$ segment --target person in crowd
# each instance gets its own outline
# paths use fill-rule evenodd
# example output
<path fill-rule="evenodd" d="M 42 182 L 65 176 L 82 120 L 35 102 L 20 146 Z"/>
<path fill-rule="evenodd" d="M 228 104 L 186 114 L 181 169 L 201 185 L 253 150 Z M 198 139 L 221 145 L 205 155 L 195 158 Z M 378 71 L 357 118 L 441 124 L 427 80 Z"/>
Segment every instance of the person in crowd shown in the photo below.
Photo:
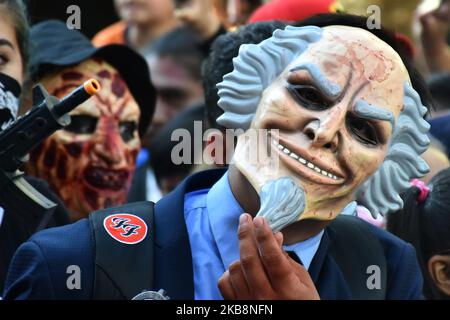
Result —
<path fill-rule="evenodd" d="M 27 173 L 45 179 L 68 207 L 73 221 L 85 217 L 91 211 L 125 203 L 135 166 L 135 160 L 140 148 L 140 139 L 144 134 L 151 120 L 155 102 L 155 92 L 150 80 L 148 68 L 145 60 L 131 49 L 122 45 L 111 45 L 95 48 L 86 37 L 76 30 L 69 30 L 64 23 L 54 20 L 48 20 L 31 27 L 31 40 L 35 50 L 31 63 L 31 76 L 34 83 L 40 82 L 56 97 L 64 96 L 77 85 L 90 78 L 96 78 L 103 88 L 99 93 L 72 111 L 70 125 L 52 135 L 31 153 Z"/>
<path fill-rule="evenodd" d="M 421 41 L 424 54 L 430 73 L 450 72 L 450 50 L 448 40 L 450 29 L 450 0 L 441 0 L 441 3 L 438 8 L 424 14 L 419 18 L 422 26 Z"/>
<path fill-rule="evenodd" d="M 428 184 L 416 179 L 412 182 L 412 186 L 401 196 L 404 202 L 404 208 L 388 215 L 387 229 L 400 238 L 410 243 L 415 247 L 424 279 L 423 295 L 428 299 L 450 299 L 450 275 L 448 271 L 450 267 L 450 167 L 435 175 Z"/>
<path fill-rule="evenodd" d="M 201 39 L 206 40 L 210 39 L 210 43 L 216 37 L 216 33 L 220 30 L 220 33 L 224 33 L 223 29 L 228 27 L 228 22 L 220 18 L 220 10 L 217 9 L 221 6 L 216 1 L 204 0 L 178 0 L 176 3 L 176 8 L 174 12 L 175 16 L 186 25 L 192 28 L 192 29 Z"/>
<path fill-rule="evenodd" d="M 231 30 L 242 25 L 245 25 L 250 15 L 264 3 L 264 0 L 175 0 L 176 8 L 175 15 L 189 24 L 189 21 L 193 18 L 199 22 L 201 22 L 193 24 L 205 29 L 203 30 L 212 29 L 220 24 L 227 29 Z M 195 18 L 197 16 L 203 12 L 204 13 L 203 22 Z M 204 14 L 212 11 L 209 9 L 213 9 L 214 13 L 212 14 Z"/>
<path fill-rule="evenodd" d="M 177 299 L 415 299 L 421 297 L 422 279 L 414 248 L 396 237 L 345 213 L 354 211 L 358 202 L 375 215 L 400 209 L 403 203 L 398 195 L 408 188 L 410 179 L 424 175 L 429 168 L 420 156 L 428 146 L 428 125 L 424 119 L 430 99 L 423 80 L 406 59 L 398 55 L 394 36 L 383 29 L 368 29 L 365 18 L 346 15 L 323 15 L 310 20 L 302 27 L 289 26 L 258 44 L 242 45 L 233 63 L 234 68 L 219 84 L 219 106 L 225 111 L 216 121 L 223 127 L 245 131 L 239 136 L 232 163 L 227 170 L 208 170 L 191 176 L 154 206 L 144 202 L 99 211 L 67 227 L 41 232 L 19 248 L 11 265 L 5 292 L 5 299 L 40 299 L 139 298 L 143 288 L 148 296 Z M 81 290 L 69 290 L 66 285 L 67 271 L 59 267 L 69 262 L 82 268 Z M 371 264 L 381 266 L 379 290 L 371 290 L 366 271 Z M 132 268 L 134 273 L 120 271 Z M 70 241 L 61 240 L 63 233 Z"/>
<path fill-rule="evenodd" d="M 129 200 L 138 201 L 143 200 L 158 201 L 164 193 L 160 187 L 161 178 L 165 173 L 156 172 L 157 168 L 163 168 L 164 164 L 160 163 L 156 158 L 161 159 L 161 154 L 155 158 L 152 154 L 155 149 L 168 151 L 170 160 L 170 150 L 165 150 L 166 146 L 172 145 L 170 132 L 160 136 L 161 131 L 168 125 L 173 129 L 169 123 L 185 110 L 203 104 L 204 98 L 201 75 L 201 66 L 204 58 L 204 54 L 199 45 L 201 40 L 195 33 L 187 28 L 183 27 L 167 34 L 158 41 L 150 52 L 146 53 L 146 59 L 150 67 L 152 81 L 156 90 L 156 98 L 155 111 L 152 121 L 142 141 L 143 148 L 140 153 L 141 162 L 134 176 L 132 191 L 130 191 Z M 161 140 L 161 136 L 168 140 Z M 185 121 L 184 126 L 188 125 Z M 156 169 L 152 164 L 156 165 Z"/>
<path fill-rule="evenodd" d="M 201 66 L 205 56 L 200 49 L 199 44 L 201 40 L 191 31 L 187 28 L 181 28 L 170 33 L 163 37 L 155 44 L 153 50 L 144 55 L 151 69 L 151 77 L 157 93 L 155 112 L 152 122 L 147 132 L 147 141 L 144 141 L 144 145 L 149 145 L 152 139 L 165 124 L 186 108 L 203 103 L 204 95 L 202 84 Z"/>
<path fill-rule="evenodd" d="M 94 46 L 102 46 L 110 44 L 125 44 L 140 52 L 143 49 L 149 46 L 157 39 L 179 26 L 179 22 L 174 15 L 174 5 L 173 0 L 114 0 L 117 12 L 121 20 L 118 22 L 100 31 L 93 39 Z"/>
<path fill-rule="evenodd" d="M 132 202 L 148 200 L 156 202 L 155 199 L 159 200 L 164 195 L 170 192 L 184 180 L 192 171 L 196 163 L 201 163 L 203 150 L 201 141 L 196 147 L 195 143 L 196 135 L 203 135 L 204 128 L 203 124 L 205 109 L 204 104 L 198 104 L 183 111 L 169 121 L 158 133 L 153 139 L 149 149 L 151 155 L 148 165 L 137 168 L 134 178 L 128 197 L 128 202 Z M 187 153 L 184 158 L 179 161 L 174 161 L 174 155 L 178 155 L 177 145 L 180 147 L 185 146 Z M 148 170 L 154 171 L 154 176 L 149 176 Z M 154 193 L 156 189 L 158 193 Z"/>
<path fill-rule="evenodd" d="M 44 209 L 19 190 L 7 188 L 7 181 L 1 180 L 0 201 L 0 293 L 3 289 L 9 264 L 16 249 L 34 233 L 45 228 L 59 226 L 69 223 L 68 214 L 62 202 L 49 188 L 46 182 L 30 177 L 26 177 L 26 181 L 39 192 L 57 205 L 50 209 Z M 6 129 L 17 120 L 18 115 L 20 95 L 28 74 L 29 50 L 29 28 L 24 5 L 21 0 L 0 0 L 0 132 Z M 7 178 L 2 172 L 2 179 Z"/>
<path fill-rule="evenodd" d="M 155 163 L 151 156 L 151 151 L 156 145 L 152 142 L 162 128 L 179 113 L 186 109 L 203 104 L 204 96 L 202 83 L 201 66 L 205 58 L 209 53 L 211 44 L 220 35 L 226 31 L 221 24 L 212 4 L 208 1 L 202 0 L 184 2 L 177 9 L 177 17 L 184 22 L 184 26 L 178 28 L 162 37 L 150 47 L 145 49 L 143 53 L 150 66 L 153 82 L 157 90 L 157 100 L 155 114 L 151 125 L 143 141 L 143 147 L 138 157 L 138 166 L 129 199 L 157 201 L 163 195 L 158 184 L 161 180 L 156 178 L 151 162 Z M 158 145 L 157 150 L 163 150 Z M 163 175 L 156 173 L 159 177 Z M 141 197 L 146 194 L 146 198 Z M 161 168 L 160 164 L 156 165 Z"/>

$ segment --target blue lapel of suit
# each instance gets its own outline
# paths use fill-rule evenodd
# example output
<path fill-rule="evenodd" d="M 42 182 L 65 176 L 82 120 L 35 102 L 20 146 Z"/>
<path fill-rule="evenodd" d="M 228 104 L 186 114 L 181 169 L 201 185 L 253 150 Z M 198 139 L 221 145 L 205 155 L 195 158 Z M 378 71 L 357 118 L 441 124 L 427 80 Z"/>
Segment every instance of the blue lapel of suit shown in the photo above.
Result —
<path fill-rule="evenodd" d="M 222 169 L 204 171 L 193 175 L 184 180 L 176 189 L 158 202 L 155 206 L 155 217 L 154 221 L 155 227 L 154 235 L 155 243 L 154 281 L 156 290 L 164 289 L 171 299 L 194 299 L 194 290 L 192 260 L 190 244 L 184 217 L 184 198 L 185 194 L 195 190 L 209 188 L 218 180 L 222 177 L 226 170 Z"/>

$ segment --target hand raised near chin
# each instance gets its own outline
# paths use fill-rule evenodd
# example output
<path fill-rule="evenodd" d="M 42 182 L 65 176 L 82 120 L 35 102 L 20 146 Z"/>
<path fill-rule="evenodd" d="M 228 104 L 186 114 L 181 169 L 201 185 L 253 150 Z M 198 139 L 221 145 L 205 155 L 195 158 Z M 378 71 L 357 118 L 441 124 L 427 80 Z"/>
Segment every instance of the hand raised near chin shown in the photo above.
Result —
<path fill-rule="evenodd" d="M 264 218 L 258 217 L 253 220 L 249 214 L 243 214 L 240 218 L 238 233 L 240 252 L 240 260 L 233 262 L 219 280 L 218 286 L 224 299 L 236 299 L 240 300 L 265 299 L 273 300 L 278 299 L 316 300 L 320 299 L 319 295 L 309 274 L 305 268 L 290 258 L 282 248 L 283 237 L 280 232 L 273 234 Z"/>

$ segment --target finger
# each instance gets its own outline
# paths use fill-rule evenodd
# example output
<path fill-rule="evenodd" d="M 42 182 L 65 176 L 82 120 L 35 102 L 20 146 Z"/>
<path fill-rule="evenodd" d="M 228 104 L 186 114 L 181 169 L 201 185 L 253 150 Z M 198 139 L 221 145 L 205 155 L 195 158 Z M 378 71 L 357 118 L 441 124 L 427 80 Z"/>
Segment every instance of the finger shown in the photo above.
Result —
<path fill-rule="evenodd" d="M 283 242 L 284 238 L 282 233 L 280 232 L 278 232 L 274 234 L 276 240 L 279 246 L 282 247 Z"/>
<path fill-rule="evenodd" d="M 218 287 L 222 295 L 225 300 L 236 300 L 237 298 L 236 294 L 232 285 L 230 275 L 228 270 L 227 270 L 218 281 Z"/>
<path fill-rule="evenodd" d="M 243 300 L 249 300 L 251 297 L 250 290 L 248 286 L 247 281 L 243 272 L 240 261 L 234 261 L 229 267 L 230 281 L 236 295 L 236 299 Z"/>
<path fill-rule="evenodd" d="M 291 265 L 285 256 L 283 251 L 272 232 L 265 219 L 261 217 L 254 218 L 255 231 L 262 262 L 272 285 L 275 290 L 286 287 L 291 282 L 295 279 L 295 274 L 293 273 Z"/>
<path fill-rule="evenodd" d="M 260 258 L 260 254 L 257 245 L 254 227 L 250 215 L 244 213 L 240 218 L 240 222 L 238 230 L 238 234 L 240 250 L 240 260 L 243 271 L 251 292 L 256 293 L 266 292 L 267 290 L 271 290 L 269 279 L 265 273 L 264 267 Z"/>
<path fill-rule="evenodd" d="M 305 267 L 294 260 L 286 253 L 287 260 L 288 260 L 297 277 L 299 281 L 305 285 L 305 286 L 310 287 L 314 286 L 313 280 L 312 279 L 309 273 Z"/>

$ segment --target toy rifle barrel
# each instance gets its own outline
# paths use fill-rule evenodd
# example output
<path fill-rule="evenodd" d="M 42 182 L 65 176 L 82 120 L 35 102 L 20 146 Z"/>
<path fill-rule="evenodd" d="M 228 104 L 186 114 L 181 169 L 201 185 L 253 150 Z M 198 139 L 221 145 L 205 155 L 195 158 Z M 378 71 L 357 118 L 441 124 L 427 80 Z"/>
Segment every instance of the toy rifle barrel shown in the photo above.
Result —
<path fill-rule="evenodd" d="M 78 87 L 67 96 L 60 101 L 60 102 L 55 105 L 52 111 L 54 115 L 58 118 L 68 113 L 74 109 L 79 105 L 84 102 L 93 95 L 97 93 L 100 89 L 100 85 L 96 79 L 90 79 L 83 84 Z"/>
<path fill-rule="evenodd" d="M 26 196 L 24 199 L 28 199 L 47 210 L 57 205 L 33 188 L 23 177 L 23 174 L 18 170 L 27 160 L 26 155 L 37 145 L 57 130 L 62 128 L 70 123 L 70 117 L 68 113 L 100 90 L 100 85 L 96 80 L 92 79 L 87 81 L 61 100 L 49 94 L 40 84 L 33 89 L 33 100 L 34 105 L 29 112 L 19 118 L 10 126 L 0 133 L 0 204 L 5 198 L 5 194 L 11 194 L 11 192 L 17 192 Z"/>

